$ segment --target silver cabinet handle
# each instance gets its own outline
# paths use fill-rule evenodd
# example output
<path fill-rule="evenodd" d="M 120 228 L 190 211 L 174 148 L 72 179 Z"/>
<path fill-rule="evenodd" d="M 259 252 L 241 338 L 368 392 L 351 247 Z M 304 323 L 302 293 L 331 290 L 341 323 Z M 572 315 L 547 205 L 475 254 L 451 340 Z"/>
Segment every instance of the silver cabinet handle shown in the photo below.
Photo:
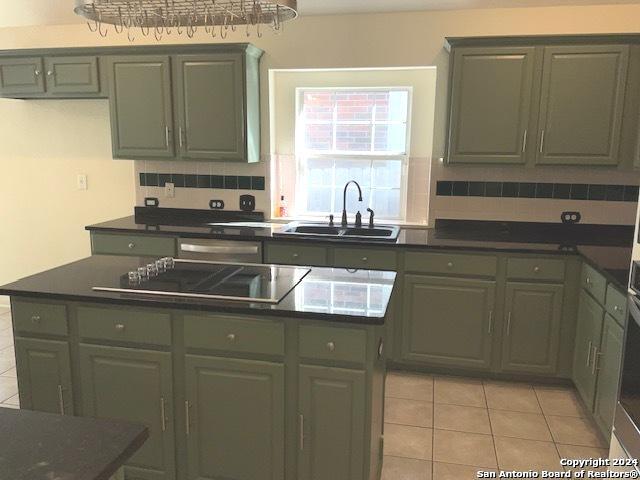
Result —
<path fill-rule="evenodd" d="M 533 270 L 535 274 L 536 273 L 539 273 L 541 269 L 540 268 L 539 266 L 535 266 Z"/>
<path fill-rule="evenodd" d="M 600 357 L 604 355 L 603 354 L 602 352 L 598 352 L 596 348 L 596 352 L 594 358 L 593 365 L 593 369 L 592 373 L 595 375 L 596 372 L 600 370 L 599 361 Z"/>
<path fill-rule="evenodd" d="M 299 447 L 300 451 L 304 451 L 304 416 L 303 414 L 299 414 Z"/>
<path fill-rule="evenodd" d="M 331 341 L 326 344 L 327 349 L 331 352 L 335 351 L 335 343 Z"/>
<path fill-rule="evenodd" d="M 186 432 L 186 436 L 190 435 L 190 405 L 188 400 L 186 401 L 185 402 L 185 420 L 186 426 L 185 424 Z"/>
<path fill-rule="evenodd" d="M 294 253 L 293 252 L 292 257 L 295 259 L 299 258 L 299 254 L 298 253 Z"/>
<path fill-rule="evenodd" d="M 180 247 L 181 251 L 188 252 L 199 253 L 222 254 L 245 254 L 250 255 L 259 253 L 259 247 L 255 245 L 245 246 L 235 246 L 231 247 L 223 246 L 211 246 L 191 244 L 181 244 Z"/>
<path fill-rule="evenodd" d="M 40 76 L 41 72 L 39 69 L 36 69 L 34 72 L 35 76 Z"/>
<path fill-rule="evenodd" d="M 541 138 L 539 152 L 542 153 L 543 153 L 544 148 L 545 136 L 545 130 L 542 130 L 541 134 Z"/>
<path fill-rule="evenodd" d="M 51 77 L 52 75 L 53 77 L 54 73 L 52 70 L 48 70 L 47 72 L 47 76 Z"/>
<path fill-rule="evenodd" d="M 512 314 L 511 310 L 508 314 L 507 327 L 506 335 L 510 337 L 511 327 Z"/>
<path fill-rule="evenodd" d="M 227 335 L 227 339 L 231 342 L 235 342 L 236 338 L 236 335 L 232 333 L 231 333 Z"/>
<path fill-rule="evenodd" d="M 61 415 L 65 415 L 65 407 L 64 402 L 63 389 L 62 385 L 58 385 L 57 387 L 58 391 L 58 397 L 60 413 Z"/>
<path fill-rule="evenodd" d="M 170 131 L 168 126 L 165 126 L 165 139 L 166 147 L 169 147 L 170 140 L 169 135 L 170 137 Z"/>
<path fill-rule="evenodd" d="M 453 262 L 448 262 L 447 265 L 448 268 L 450 269 L 454 267 L 454 266 Z"/>
<path fill-rule="evenodd" d="M 527 139 L 528 134 L 528 130 L 526 129 L 525 129 L 523 134 L 522 147 L 522 153 L 526 153 Z"/>
<path fill-rule="evenodd" d="M 613 307 L 615 312 L 621 312 L 622 310 L 622 308 L 617 305 L 616 305 Z"/>
<path fill-rule="evenodd" d="M 366 263 L 367 261 L 368 263 L 368 257 L 365 256 L 364 258 L 363 256 L 361 260 Z"/>
<path fill-rule="evenodd" d="M 121 323 L 118 323 L 114 325 L 115 330 L 119 332 L 123 332 L 125 329 L 125 325 Z"/>
<path fill-rule="evenodd" d="M 135 248 L 136 244 L 135 246 L 135 243 L 132 242 L 128 244 L 128 247 L 130 250 Z"/>
<path fill-rule="evenodd" d="M 588 286 L 591 286 L 592 282 L 590 277 L 586 277 L 585 281 Z"/>
<path fill-rule="evenodd" d="M 184 146 L 183 129 L 181 126 L 179 129 L 179 144 L 181 148 Z"/>
<path fill-rule="evenodd" d="M 592 343 L 592 341 L 589 341 L 588 344 L 588 349 L 586 362 L 586 366 L 589 367 L 591 362 Z"/>
<path fill-rule="evenodd" d="M 591 372 L 594 376 L 597 370 L 597 360 L 601 353 L 599 353 L 597 347 L 593 347 L 593 356 L 592 367 Z"/>
<path fill-rule="evenodd" d="M 160 400 L 161 420 L 161 428 L 162 432 L 166 432 L 166 426 L 165 405 L 165 401 L 164 397 L 161 397 Z"/>
<path fill-rule="evenodd" d="M 33 315 L 31 318 L 32 323 L 37 324 L 39 324 L 41 321 L 41 317 L 38 315 Z"/>
<path fill-rule="evenodd" d="M 493 329 L 493 311 L 492 309 L 489 313 L 489 319 L 488 334 L 491 335 L 492 335 Z"/>

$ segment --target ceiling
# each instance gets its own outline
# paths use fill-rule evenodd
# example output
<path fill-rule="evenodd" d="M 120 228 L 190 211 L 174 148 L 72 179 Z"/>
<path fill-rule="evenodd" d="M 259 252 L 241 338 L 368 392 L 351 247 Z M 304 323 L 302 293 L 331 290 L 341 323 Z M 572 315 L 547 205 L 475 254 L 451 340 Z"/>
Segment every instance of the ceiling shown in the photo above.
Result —
<path fill-rule="evenodd" d="M 478 8 L 523 7 L 565 5 L 618 4 L 640 3 L 640 0 L 298 0 L 299 8 L 301 15 L 310 15 L 344 13 L 384 12 L 399 11 L 434 10 Z M 0 27 L 34 25 L 67 24 L 82 21 L 73 12 L 74 0 L 0 0 Z"/>

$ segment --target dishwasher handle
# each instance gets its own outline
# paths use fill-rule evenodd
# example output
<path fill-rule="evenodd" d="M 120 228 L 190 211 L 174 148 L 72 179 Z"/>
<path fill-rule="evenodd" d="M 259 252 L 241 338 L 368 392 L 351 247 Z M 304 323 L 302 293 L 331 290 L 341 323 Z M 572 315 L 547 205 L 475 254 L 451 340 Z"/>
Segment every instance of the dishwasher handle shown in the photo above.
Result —
<path fill-rule="evenodd" d="M 184 252 L 212 254 L 239 255 L 254 255 L 259 254 L 259 246 L 255 245 L 222 246 L 210 245 L 201 245 L 185 243 L 180 243 L 180 250 Z"/>

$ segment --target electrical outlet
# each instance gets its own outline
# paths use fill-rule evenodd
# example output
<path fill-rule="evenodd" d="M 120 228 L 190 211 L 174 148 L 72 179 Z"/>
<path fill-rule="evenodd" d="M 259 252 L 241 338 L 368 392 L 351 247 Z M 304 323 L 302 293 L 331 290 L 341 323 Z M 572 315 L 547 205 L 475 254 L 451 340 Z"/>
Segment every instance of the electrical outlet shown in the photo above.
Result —
<path fill-rule="evenodd" d="M 173 183 L 169 182 L 165 183 L 165 197 L 170 198 L 174 198 L 175 196 L 175 184 Z"/>
<path fill-rule="evenodd" d="M 80 190 L 86 190 L 88 189 L 87 176 L 86 174 L 78 174 L 77 177 L 77 189 Z"/>

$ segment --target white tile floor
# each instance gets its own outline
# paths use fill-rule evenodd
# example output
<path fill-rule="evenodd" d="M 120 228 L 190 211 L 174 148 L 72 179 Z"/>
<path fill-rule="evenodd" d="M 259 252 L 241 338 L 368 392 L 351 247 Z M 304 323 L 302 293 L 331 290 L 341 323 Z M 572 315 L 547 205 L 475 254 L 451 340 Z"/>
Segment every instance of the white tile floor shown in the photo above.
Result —
<path fill-rule="evenodd" d="M 582 458 L 607 456 L 606 443 L 584 410 L 573 389 L 566 387 L 552 387 L 510 382 L 499 382 L 466 378 L 437 376 L 390 371 L 387 377 L 385 408 L 385 454 L 382 480 L 475 480 L 477 470 L 520 470 L 539 469 L 560 470 L 559 459 L 563 457 Z M 0 307 L 0 407 L 19 408 L 11 319 L 9 309 Z"/>

